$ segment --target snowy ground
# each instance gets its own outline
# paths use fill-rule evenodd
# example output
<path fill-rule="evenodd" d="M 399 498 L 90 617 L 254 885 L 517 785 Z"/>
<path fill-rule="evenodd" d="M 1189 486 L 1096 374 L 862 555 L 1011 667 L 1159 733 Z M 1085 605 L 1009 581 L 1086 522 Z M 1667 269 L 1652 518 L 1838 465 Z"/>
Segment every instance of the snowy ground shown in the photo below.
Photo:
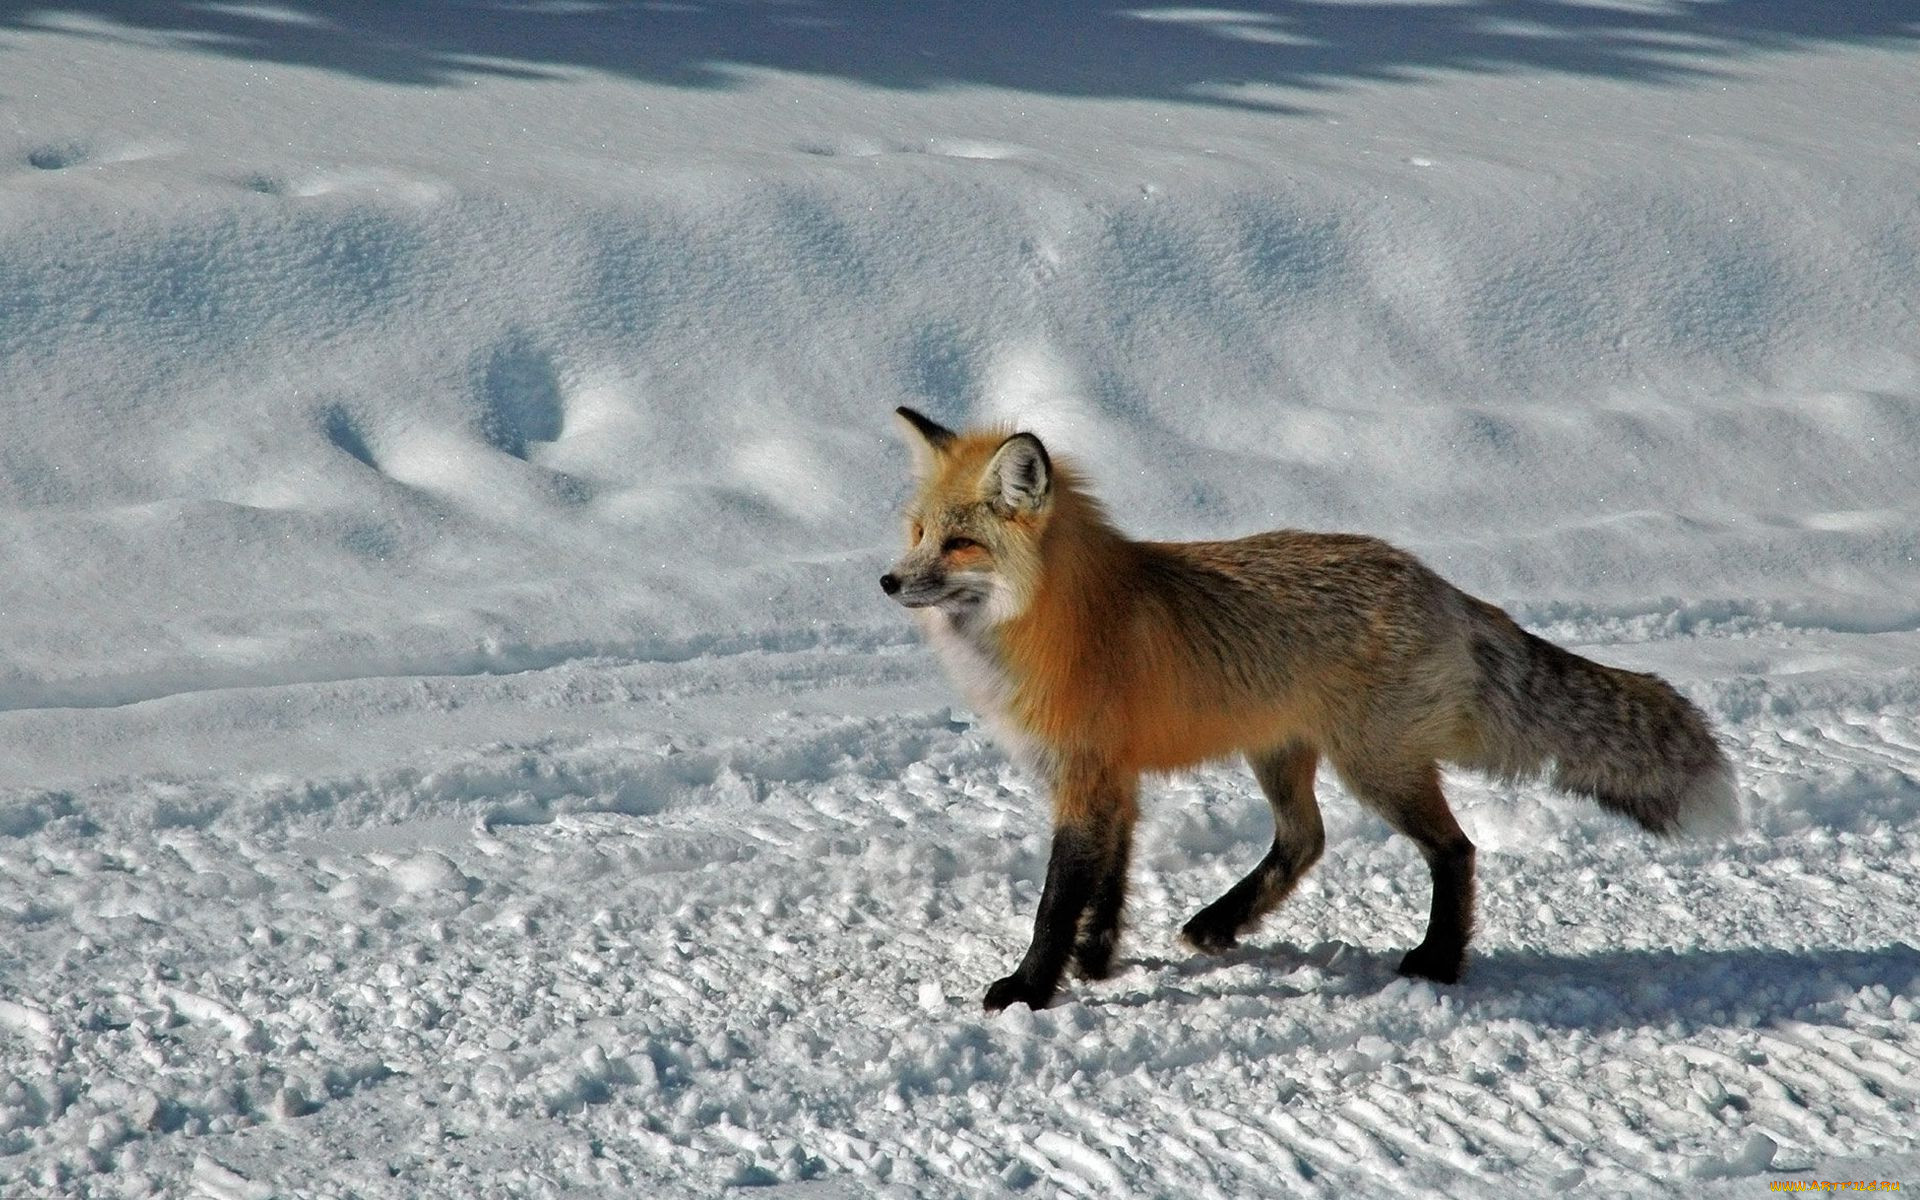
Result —
<path fill-rule="evenodd" d="M 698 1196 L 758 1184 L 778 1195 L 1757 1194 L 1772 1179 L 1920 1179 L 1920 188 L 1920 19 L 1905 2 L 1271 2 L 1221 7 L 420 3 L 416 4 L 0 4 L 0 1194 L 7 1196 Z M 1323 778 L 1329 855 L 1261 934 L 1226 959 L 1195 958 L 1172 934 L 1258 855 L 1268 817 L 1245 771 L 1225 765 L 1155 787 L 1141 841 L 1125 970 L 1038 1013 L 981 1014 L 979 994 L 1022 950 L 1047 852 L 1046 803 L 989 742 L 875 586 L 907 484 L 886 413 L 909 401 L 944 419 L 1018 418 L 1081 459 L 1128 528 L 1174 538 L 1295 525 L 1386 534 L 1545 634 L 1611 663 L 1666 674 L 1713 715 L 1740 768 L 1752 828 L 1725 844 L 1657 843 L 1569 800 L 1461 776 L 1451 792 L 1481 855 L 1481 935 L 1467 981 L 1442 989 L 1393 976 L 1426 911 L 1417 857 Z"/>

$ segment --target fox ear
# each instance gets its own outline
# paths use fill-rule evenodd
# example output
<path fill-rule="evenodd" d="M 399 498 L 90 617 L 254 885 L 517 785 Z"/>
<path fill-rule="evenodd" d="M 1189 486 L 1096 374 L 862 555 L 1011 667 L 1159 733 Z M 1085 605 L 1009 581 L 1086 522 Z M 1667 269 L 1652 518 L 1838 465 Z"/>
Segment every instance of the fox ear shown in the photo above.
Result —
<path fill-rule="evenodd" d="M 939 456 L 956 438 L 956 434 L 914 410 L 903 406 L 895 410 L 905 440 L 913 456 L 915 474 L 926 475 Z"/>
<path fill-rule="evenodd" d="M 982 476 L 982 491 L 995 506 L 1010 513 L 1035 512 L 1041 509 L 1050 497 L 1052 470 L 1050 459 L 1041 441 L 1031 433 L 1018 433 L 1004 441 L 991 459 Z"/>

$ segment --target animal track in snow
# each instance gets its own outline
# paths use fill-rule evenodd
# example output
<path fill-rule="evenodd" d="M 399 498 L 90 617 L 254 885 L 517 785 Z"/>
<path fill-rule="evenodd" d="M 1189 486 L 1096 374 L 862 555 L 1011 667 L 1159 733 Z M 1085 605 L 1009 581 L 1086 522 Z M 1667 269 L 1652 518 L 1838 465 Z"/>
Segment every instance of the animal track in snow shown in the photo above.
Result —
<path fill-rule="evenodd" d="M 110 143 L 103 146 L 79 137 L 45 142 L 28 150 L 24 157 L 25 165 L 39 171 L 54 172 L 85 166 L 108 166 L 116 164 L 141 162 L 171 153 L 177 148 L 169 143 L 136 140 Z"/>
<path fill-rule="evenodd" d="M 86 164 L 93 158 L 91 148 L 82 142 L 70 141 L 42 145 L 29 152 L 25 161 L 33 168 L 45 171 L 56 171 Z"/>
<path fill-rule="evenodd" d="M 266 194 L 308 199 L 333 195 L 337 193 L 395 199 L 415 204 L 427 204 L 447 196 L 449 188 L 438 182 L 375 167 L 363 167 L 310 173 L 298 178 L 283 178 L 264 172 L 255 172 L 243 181 L 249 189 Z"/>
<path fill-rule="evenodd" d="M 823 157 L 877 158 L 892 155 L 917 155 L 974 160 L 997 160 L 1030 157 L 1033 152 L 1027 147 L 978 139 L 930 138 L 920 142 L 882 142 L 854 138 L 832 143 L 814 142 L 797 144 L 794 148 L 801 153 Z"/>
<path fill-rule="evenodd" d="M 366 466 L 379 471 L 380 466 L 369 447 L 353 415 L 340 405 L 336 404 L 328 407 L 322 415 L 322 431 L 330 443 L 337 449 L 349 455 Z"/>
<path fill-rule="evenodd" d="M 480 384 L 481 432 L 486 441 L 501 452 L 527 460 L 531 444 L 557 441 L 565 423 L 565 398 L 552 356 L 516 338 L 497 346 L 485 365 Z"/>

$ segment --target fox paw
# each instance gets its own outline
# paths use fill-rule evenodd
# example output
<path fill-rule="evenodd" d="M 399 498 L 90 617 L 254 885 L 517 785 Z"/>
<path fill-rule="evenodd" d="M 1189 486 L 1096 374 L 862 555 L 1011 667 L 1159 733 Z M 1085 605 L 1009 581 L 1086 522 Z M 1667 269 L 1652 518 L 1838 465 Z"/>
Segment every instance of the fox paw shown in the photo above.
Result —
<path fill-rule="evenodd" d="M 1425 979 L 1444 984 L 1457 983 L 1463 971 L 1465 957 L 1463 949 L 1434 948 L 1423 943 L 1407 953 L 1399 965 L 1398 973 L 1403 976 Z"/>
<path fill-rule="evenodd" d="M 1016 974 L 998 980 L 988 988 L 984 998 L 984 1009 L 990 1012 L 998 1012 L 1016 1003 L 1023 1003 L 1035 1011 L 1045 1008 L 1057 989 L 1053 986 L 1041 986 Z"/>
<path fill-rule="evenodd" d="M 1118 938 L 1110 932 L 1081 938 L 1074 947 L 1073 960 L 1078 973 L 1084 978 L 1090 980 L 1102 980 L 1108 978 L 1112 971 L 1112 960 Z"/>
<path fill-rule="evenodd" d="M 1208 914 L 1204 911 L 1192 919 L 1183 927 L 1181 937 L 1194 949 L 1206 954 L 1219 954 L 1233 949 L 1238 945 L 1237 930 L 1223 927 L 1208 918 Z"/>

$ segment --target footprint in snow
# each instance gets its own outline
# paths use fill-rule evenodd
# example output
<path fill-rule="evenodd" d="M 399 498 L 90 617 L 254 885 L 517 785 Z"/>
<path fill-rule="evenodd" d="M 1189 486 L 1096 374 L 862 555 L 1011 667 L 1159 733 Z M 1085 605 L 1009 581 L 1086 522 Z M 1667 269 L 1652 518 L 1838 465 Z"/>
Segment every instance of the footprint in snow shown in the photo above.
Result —
<path fill-rule="evenodd" d="M 920 142 L 881 143 L 862 139 L 850 139 L 835 143 L 811 142 L 798 144 L 793 148 L 800 153 L 822 157 L 876 158 L 891 155 L 925 155 L 972 160 L 996 160 L 1026 157 L 1033 153 L 1028 147 L 975 139 L 930 138 Z"/>
<path fill-rule="evenodd" d="M 82 142 L 64 142 L 43 145 L 29 152 L 27 156 L 27 164 L 36 169 L 46 171 L 56 171 L 86 164 L 92 157 L 90 148 Z"/>

